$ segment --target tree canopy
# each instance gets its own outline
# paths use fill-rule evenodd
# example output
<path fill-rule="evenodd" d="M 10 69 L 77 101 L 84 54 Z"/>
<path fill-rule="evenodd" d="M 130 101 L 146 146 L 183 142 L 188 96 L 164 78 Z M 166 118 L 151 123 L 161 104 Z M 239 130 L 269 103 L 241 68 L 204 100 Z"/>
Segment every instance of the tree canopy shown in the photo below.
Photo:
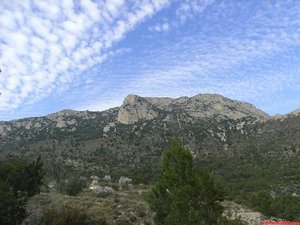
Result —
<path fill-rule="evenodd" d="M 223 191 L 215 182 L 211 173 L 200 170 L 193 165 L 193 158 L 189 150 L 185 149 L 179 141 L 173 141 L 171 148 L 164 151 L 162 162 L 162 171 L 149 197 L 150 207 L 156 212 L 155 217 L 155 223 L 159 225 L 198 225 L 219 224 L 224 219 L 221 217 L 223 210 L 219 202 L 223 199 Z"/>
<path fill-rule="evenodd" d="M 40 187 L 44 175 L 44 171 L 42 167 L 41 157 L 39 156 L 36 161 L 31 163 L 27 163 L 19 158 L 15 157 L 11 157 L 0 163 L 0 220 L 2 224 L 9 225 L 15 225 L 20 224 L 26 215 L 25 207 L 29 197 L 39 193 Z"/>

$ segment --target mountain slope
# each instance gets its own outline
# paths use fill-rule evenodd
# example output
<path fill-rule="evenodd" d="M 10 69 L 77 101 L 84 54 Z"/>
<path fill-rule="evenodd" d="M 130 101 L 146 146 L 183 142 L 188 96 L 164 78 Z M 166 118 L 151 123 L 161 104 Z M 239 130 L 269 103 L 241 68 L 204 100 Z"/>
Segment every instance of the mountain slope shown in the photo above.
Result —
<path fill-rule="evenodd" d="M 67 166 L 74 170 L 82 171 L 88 174 L 95 173 L 114 173 L 127 174 L 145 179 L 150 179 L 158 167 L 162 153 L 173 137 L 179 137 L 190 150 L 199 166 L 212 167 L 220 177 L 225 177 L 229 184 L 244 183 L 253 189 L 258 185 L 246 183 L 253 177 L 263 185 L 275 184 L 272 190 L 279 192 L 288 187 L 289 192 L 299 192 L 300 187 L 296 185 L 299 180 L 300 142 L 300 118 L 297 114 L 277 119 L 273 118 L 250 104 L 236 101 L 217 95 L 204 94 L 191 97 L 182 97 L 177 99 L 165 98 L 146 98 L 131 95 L 126 98 L 122 106 L 101 112 L 81 112 L 66 110 L 43 117 L 31 118 L 5 122 L 0 122 L 0 153 L 2 157 L 11 154 L 17 154 L 30 159 L 41 153 L 45 160 L 53 153 L 62 158 Z M 281 178 L 276 180 L 276 176 Z"/>

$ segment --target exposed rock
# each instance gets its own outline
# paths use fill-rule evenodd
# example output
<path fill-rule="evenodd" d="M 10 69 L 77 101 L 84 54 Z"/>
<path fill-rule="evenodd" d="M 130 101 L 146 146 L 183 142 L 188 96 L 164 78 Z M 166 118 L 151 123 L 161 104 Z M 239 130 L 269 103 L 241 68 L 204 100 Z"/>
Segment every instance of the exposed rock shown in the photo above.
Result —
<path fill-rule="evenodd" d="M 90 177 L 92 180 L 98 181 L 99 179 L 99 177 L 94 175 Z"/>
<path fill-rule="evenodd" d="M 45 117 L 53 121 L 58 121 L 62 120 L 67 117 L 79 117 L 83 119 L 94 118 L 95 118 L 93 114 L 92 116 L 89 112 L 90 111 L 79 111 L 64 109 L 66 110 L 64 110 L 54 113 L 48 115 Z"/>
<path fill-rule="evenodd" d="M 0 135 L 4 135 L 5 134 L 4 130 L 4 126 L 2 125 L 0 125 Z"/>
<path fill-rule="evenodd" d="M 287 116 L 283 121 L 271 119 L 266 121 L 267 115 L 249 104 L 231 100 L 218 95 L 206 95 L 192 96 L 191 98 L 183 97 L 177 99 L 167 98 L 144 98 L 137 96 L 128 96 L 121 108 L 117 107 L 103 112 L 92 112 L 64 111 L 44 117 L 30 118 L 5 122 L 0 122 L 0 156 L 15 155 L 20 155 L 26 159 L 33 160 L 39 153 L 45 158 L 51 152 L 58 152 L 64 156 L 64 164 L 77 171 L 84 171 L 88 168 L 91 173 L 97 174 L 100 170 L 105 174 L 109 174 L 113 171 L 131 172 L 135 169 L 143 171 L 148 167 L 152 174 L 160 161 L 163 150 L 169 147 L 170 140 L 174 137 L 180 138 L 191 152 L 195 161 L 202 160 L 209 162 L 216 160 L 225 160 L 229 157 L 248 159 L 253 151 L 265 161 L 286 164 L 298 166 L 295 162 L 299 161 L 300 147 L 300 116 Z M 299 195 L 300 189 L 287 181 L 286 185 L 290 191 Z M 67 127 L 57 128 L 58 121 L 62 121 L 60 126 L 65 125 Z M 119 122 L 129 123 L 127 125 Z"/>
<path fill-rule="evenodd" d="M 134 95 L 130 95 L 125 98 L 123 104 L 119 110 L 118 117 L 118 122 L 126 124 L 131 124 L 137 122 L 142 119 L 149 120 L 153 119 L 159 115 L 157 111 L 150 102 L 149 103 L 146 99 L 139 96 Z"/>
<path fill-rule="evenodd" d="M 297 109 L 285 115 L 288 116 L 292 116 L 299 115 L 300 113 L 300 108 L 298 109 Z"/>
<path fill-rule="evenodd" d="M 119 180 L 119 185 L 123 185 L 129 183 L 133 182 L 132 181 L 132 179 L 122 176 L 121 176 Z"/>
<path fill-rule="evenodd" d="M 129 189 L 132 189 L 132 183 L 131 185 L 132 179 L 122 176 L 121 176 L 119 180 L 119 189 L 122 190 L 123 186 L 127 184 Z"/>
<path fill-rule="evenodd" d="M 97 180 L 93 180 L 89 187 L 89 189 L 93 190 L 97 187 L 99 186 L 99 182 Z"/>
<path fill-rule="evenodd" d="M 103 187 L 99 185 L 92 185 L 94 186 L 90 186 L 90 188 L 93 192 L 94 193 L 97 195 L 103 193 L 113 193 L 114 191 L 112 187 L 108 187 L 108 186 Z"/>
<path fill-rule="evenodd" d="M 280 219 L 272 217 L 267 217 L 262 214 L 263 213 L 253 211 L 240 205 L 233 202 L 225 201 L 221 203 L 225 208 L 224 215 L 230 219 L 237 220 L 239 220 L 243 222 L 243 224 L 248 225 L 261 225 L 262 221 L 280 221 Z"/>
<path fill-rule="evenodd" d="M 109 175 L 105 175 L 102 179 L 102 180 L 107 181 L 111 181 L 111 176 Z"/>
<path fill-rule="evenodd" d="M 114 123 L 110 123 L 108 124 L 103 128 L 103 132 L 105 133 L 109 132 L 111 128 L 115 127 L 115 124 Z"/>
<path fill-rule="evenodd" d="M 227 118 L 236 120 L 245 117 L 253 117 L 258 119 L 264 121 L 270 118 L 270 116 L 249 103 L 232 100 L 216 94 L 200 94 L 190 98 L 186 97 L 181 97 L 176 99 L 168 98 L 151 98 L 147 97 L 145 98 L 134 95 L 130 95 L 125 98 L 124 102 L 119 111 L 118 116 L 118 122 L 126 124 L 131 124 L 143 119 L 146 120 L 150 120 L 158 116 L 160 112 L 170 113 L 171 112 L 177 112 L 181 115 L 187 115 L 195 119 L 204 118 L 211 118 L 215 117 L 221 119 Z"/>
<path fill-rule="evenodd" d="M 60 120 L 58 121 L 57 122 L 56 127 L 61 128 L 66 127 L 66 122 L 64 120 Z"/>
<path fill-rule="evenodd" d="M 284 115 L 278 114 L 276 114 L 272 117 L 277 120 L 278 119 L 280 119 L 284 118 Z"/>

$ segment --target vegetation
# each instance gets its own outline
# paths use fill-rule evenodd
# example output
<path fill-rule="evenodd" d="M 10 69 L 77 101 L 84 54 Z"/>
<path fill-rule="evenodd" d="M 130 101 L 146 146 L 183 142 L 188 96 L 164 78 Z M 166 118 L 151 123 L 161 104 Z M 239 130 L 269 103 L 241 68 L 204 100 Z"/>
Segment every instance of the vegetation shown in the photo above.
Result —
<path fill-rule="evenodd" d="M 177 225 L 184 224 L 188 225 L 213 224 L 230 223 L 221 217 L 223 210 L 219 203 L 223 198 L 223 193 L 219 185 L 214 180 L 211 173 L 197 169 L 193 164 L 193 159 L 190 151 L 184 148 L 178 141 L 174 141 L 171 148 L 166 150 L 163 155 L 162 166 L 162 170 L 157 182 L 153 188 L 148 200 L 152 209 L 156 212 L 155 217 L 155 223 L 159 225 Z"/>
<path fill-rule="evenodd" d="M 74 177 L 70 178 L 67 183 L 65 189 L 66 194 L 73 196 L 77 195 L 78 194 L 83 191 L 83 190 L 86 186 L 86 180 L 79 178 L 81 177 Z"/>
<path fill-rule="evenodd" d="M 300 219 L 300 198 L 296 197 L 288 196 L 274 197 L 274 198 L 269 194 L 265 192 L 259 192 L 252 195 L 249 200 L 249 204 L 252 208 L 261 212 L 269 216 L 277 216 L 277 217 L 286 219 L 292 221 L 299 221 Z"/>
<path fill-rule="evenodd" d="M 43 213 L 42 220 L 40 224 L 43 225 L 106 225 L 108 224 L 105 219 L 101 219 L 96 221 L 92 220 L 91 219 L 84 208 L 74 206 L 64 205 L 65 206 L 57 207 L 50 207 L 46 209 Z"/>
<path fill-rule="evenodd" d="M 270 159 L 266 164 L 258 152 L 248 150 L 249 156 L 245 157 L 238 155 L 230 157 L 216 159 L 209 164 L 212 170 L 215 171 L 217 178 L 224 186 L 226 198 L 245 205 L 254 210 L 256 210 L 268 216 L 272 216 L 293 221 L 299 221 L 300 203 L 299 197 L 292 196 L 293 192 L 297 192 L 297 185 L 300 181 L 299 170 L 299 162 L 295 159 L 289 159 L 288 163 L 285 164 L 281 158 L 275 159 Z M 206 163 L 202 163 L 204 168 L 208 167 Z M 288 188 L 286 184 L 290 184 Z"/>
<path fill-rule="evenodd" d="M 25 162 L 18 158 L 14 157 L 9 158 L 5 161 L 0 163 L 0 220 L 3 224 L 10 225 L 15 225 L 20 224 L 25 217 L 26 213 L 25 207 L 27 202 L 30 197 L 38 193 L 41 185 L 44 174 L 42 167 L 41 157 L 39 156 L 35 162 L 29 164 Z"/>
<path fill-rule="evenodd" d="M 17 224 L 17 222 L 23 218 L 25 214 L 24 208 L 18 208 L 18 200 L 17 198 L 11 190 L 13 188 L 9 184 L 1 180 L 0 181 L 0 220 L 3 224 L 12 225 Z"/>
<path fill-rule="evenodd" d="M 0 137 L 0 150 L 4 157 L 9 153 L 22 155 L 28 159 L 40 152 L 45 158 L 44 164 L 49 176 L 56 181 L 56 189 L 80 199 L 81 195 L 76 196 L 83 188 L 82 182 L 76 178 L 70 179 L 70 172 L 76 172 L 87 177 L 95 174 L 100 177 L 110 174 L 115 182 L 122 175 L 133 179 L 133 184 L 153 184 L 157 176 L 158 163 L 161 157 L 162 150 L 166 145 L 166 140 L 173 136 L 180 136 L 187 141 L 198 161 L 196 165 L 203 170 L 213 171 L 214 177 L 224 188 L 224 197 L 268 215 L 288 220 L 299 220 L 299 208 L 300 180 L 299 158 L 300 154 L 300 117 L 290 117 L 283 120 L 271 120 L 264 123 L 254 122 L 245 118 L 239 121 L 230 120 L 218 121 L 214 119 L 196 120 L 185 120 L 184 116 L 180 119 L 181 127 L 179 131 L 177 121 L 163 117 L 161 120 L 141 121 L 133 125 L 117 124 L 107 132 L 102 131 L 106 125 L 115 121 L 117 110 L 105 117 L 97 113 L 93 114 L 89 112 L 90 118 L 81 118 L 77 116 L 67 116 L 62 119 L 66 121 L 76 121 L 76 124 L 60 129 L 56 127 L 56 122 L 46 118 L 33 119 L 26 122 L 43 124 L 40 128 L 25 129 L 22 124 L 25 120 L 10 123 L 12 128 L 8 135 Z M 20 172 L 13 172 L 12 166 L 9 172 L 1 166 L 4 164 L 0 162 L 0 214 L 6 216 L 19 213 L 20 217 L 25 212 L 21 210 L 26 200 L 31 194 L 21 190 L 17 194 L 14 187 L 22 188 L 26 186 L 23 182 L 36 176 L 27 176 Z M 16 160 L 12 164 L 19 168 L 24 168 L 26 163 Z M 202 171 L 197 177 L 207 173 Z M 25 188 L 35 193 L 35 189 Z M 224 134 L 226 139 L 219 138 Z M 193 185 L 198 182 L 194 181 Z"/>
<path fill-rule="evenodd" d="M 45 161 L 45 166 L 48 174 L 55 179 L 55 180 L 59 190 L 60 188 L 61 183 L 66 176 L 66 170 L 63 159 L 62 158 L 60 154 L 51 152 L 51 153 L 47 155 L 47 159 Z"/>

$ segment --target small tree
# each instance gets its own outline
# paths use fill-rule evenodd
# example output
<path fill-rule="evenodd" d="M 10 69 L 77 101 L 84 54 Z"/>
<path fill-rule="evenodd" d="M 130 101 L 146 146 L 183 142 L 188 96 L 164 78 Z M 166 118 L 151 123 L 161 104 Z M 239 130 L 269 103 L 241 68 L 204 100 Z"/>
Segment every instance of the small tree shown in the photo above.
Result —
<path fill-rule="evenodd" d="M 58 153 L 52 153 L 54 152 L 50 153 L 45 161 L 45 166 L 46 170 L 49 174 L 51 176 L 54 178 L 58 186 L 60 186 L 61 181 L 66 177 L 66 170 L 63 159 Z"/>
<path fill-rule="evenodd" d="M 18 200 L 17 198 L 11 190 L 12 188 L 10 185 L 2 180 L 0 180 L 0 220 L 2 224 L 10 225 L 14 225 L 17 223 L 20 212 L 23 216 L 25 213 L 25 209 L 23 210 L 18 210 Z"/>
<path fill-rule="evenodd" d="M 155 223 L 159 225 L 202 225 L 220 224 L 223 209 L 218 202 L 223 199 L 223 193 L 213 180 L 211 173 L 202 171 L 194 167 L 192 155 L 189 150 L 185 149 L 179 141 L 173 141 L 171 148 L 166 150 L 163 155 L 162 166 L 162 170 L 157 182 L 153 188 L 149 198 L 150 207 L 156 212 L 155 217 Z"/>
<path fill-rule="evenodd" d="M 29 198 L 30 197 L 38 193 L 39 193 L 40 187 L 44 174 L 42 167 L 41 157 L 39 156 L 35 162 L 29 164 L 22 160 L 16 157 L 12 157 L 0 163 L 0 218 L 1 224 L 14 225 L 21 224 L 21 221 L 25 218 L 26 214 L 25 206 Z"/>

